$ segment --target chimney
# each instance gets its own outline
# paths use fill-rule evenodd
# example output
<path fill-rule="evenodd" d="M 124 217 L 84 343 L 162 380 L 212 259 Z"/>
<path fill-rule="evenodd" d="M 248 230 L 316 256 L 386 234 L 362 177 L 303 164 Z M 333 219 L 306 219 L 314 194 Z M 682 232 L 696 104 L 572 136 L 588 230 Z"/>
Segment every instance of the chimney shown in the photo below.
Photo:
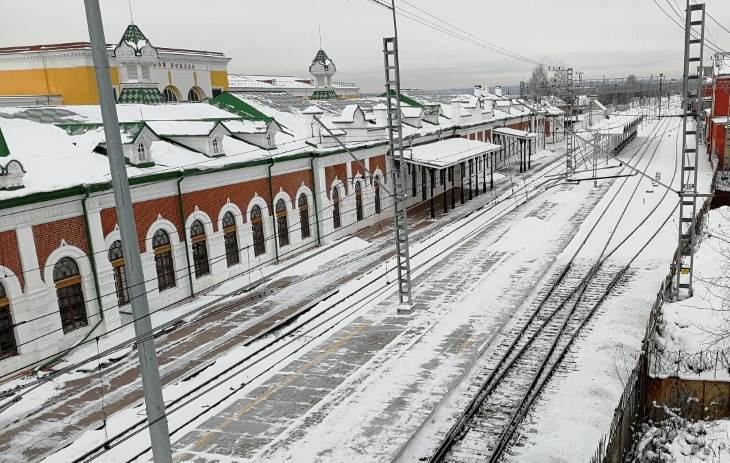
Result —
<path fill-rule="evenodd" d="M 315 116 L 320 117 L 324 112 L 322 109 L 314 105 L 310 106 L 310 107 L 303 111 L 305 118 L 308 130 L 308 136 L 314 138 L 317 143 L 319 140 L 320 132 L 321 128 L 320 124 L 314 119 Z"/>
<path fill-rule="evenodd" d="M 503 96 L 502 91 L 502 87 L 500 86 L 496 86 L 494 90 L 494 94 L 499 97 L 501 97 Z"/>
<path fill-rule="evenodd" d="M 373 110 L 375 118 L 376 126 L 379 127 L 386 127 L 388 119 L 387 114 L 387 107 L 384 103 L 380 103 L 373 107 Z"/>
<path fill-rule="evenodd" d="M 479 97 L 483 96 L 482 95 L 482 86 L 478 84 L 474 86 L 474 96 Z"/>
<path fill-rule="evenodd" d="M 458 97 L 451 100 L 451 118 L 452 122 L 457 124 L 461 122 L 461 101 Z"/>
<path fill-rule="evenodd" d="M 494 101 L 490 99 L 485 99 L 484 102 L 484 112 L 486 116 L 487 119 L 492 118 L 494 113 Z"/>

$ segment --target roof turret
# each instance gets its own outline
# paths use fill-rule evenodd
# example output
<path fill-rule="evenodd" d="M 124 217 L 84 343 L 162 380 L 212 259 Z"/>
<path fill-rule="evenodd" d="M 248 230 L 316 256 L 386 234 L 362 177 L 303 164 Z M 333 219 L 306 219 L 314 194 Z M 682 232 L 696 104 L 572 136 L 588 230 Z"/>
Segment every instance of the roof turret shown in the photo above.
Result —
<path fill-rule="evenodd" d="M 6 157 L 10 155 L 10 151 L 6 142 L 4 136 L 2 132 L 2 129 L 0 129 L 0 157 Z"/>
<path fill-rule="evenodd" d="M 127 25 L 127 27 L 120 41 L 120 45 L 123 41 L 130 46 L 135 52 L 135 55 L 140 56 L 141 54 L 141 50 L 144 46 L 149 44 L 149 42 L 145 36 L 138 27 L 138 26 L 134 24 Z"/>

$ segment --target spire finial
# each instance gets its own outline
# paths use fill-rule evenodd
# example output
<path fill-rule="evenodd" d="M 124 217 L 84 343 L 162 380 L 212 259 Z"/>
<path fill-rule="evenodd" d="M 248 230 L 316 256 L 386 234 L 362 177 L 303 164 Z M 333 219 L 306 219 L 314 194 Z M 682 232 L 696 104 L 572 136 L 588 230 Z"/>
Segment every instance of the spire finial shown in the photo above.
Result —
<path fill-rule="evenodd" d="M 322 49 L 322 43 L 321 28 L 321 24 L 318 20 L 319 39 L 320 49 Z"/>
<path fill-rule="evenodd" d="M 131 0 L 128 0 L 129 9 L 130 15 L 130 20 L 131 24 L 134 24 L 133 16 L 133 12 L 132 7 Z"/>

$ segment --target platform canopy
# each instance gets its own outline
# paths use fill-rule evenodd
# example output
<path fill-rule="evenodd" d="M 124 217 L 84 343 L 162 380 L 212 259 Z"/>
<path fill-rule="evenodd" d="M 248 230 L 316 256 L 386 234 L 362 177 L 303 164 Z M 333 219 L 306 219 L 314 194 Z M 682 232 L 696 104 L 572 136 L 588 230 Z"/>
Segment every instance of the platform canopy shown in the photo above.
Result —
<path fill-rule="evenodd" d="M 476 157 L 500 150 L 502 146 L 489 143 L 461 138 L 453 138 L 410 148 L 404 150 L 404 156 L 407 163 L 418 164 L 426 167 L 442 169 Z"/>
<path fill-rule="evenodd" d="M 537 134 L 532 132 L 523 131 L 504 127 L 506 128 L 495 128 L 492 133 L 496 134 L 503 135 L 519 139 L 523 139 L 525 140 L 529 139 L 536 138 Z"/>

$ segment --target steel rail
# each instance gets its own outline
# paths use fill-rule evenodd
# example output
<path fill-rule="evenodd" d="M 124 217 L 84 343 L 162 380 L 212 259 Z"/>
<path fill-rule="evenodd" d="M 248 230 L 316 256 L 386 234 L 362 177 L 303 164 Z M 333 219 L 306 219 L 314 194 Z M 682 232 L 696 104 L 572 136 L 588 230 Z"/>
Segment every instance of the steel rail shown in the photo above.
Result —
<path fill-rule="evenodd" d="M 520 342 L 527 331 L 550 297 L 563 281 L 572 265 L 574 260 L 610 207 L 613 201 L 626 183 L 624 182 L 614 196 L 581 244 L 545 295 L 536 309 L 517 335 L 490 375 L 483 383 L 479 390 L 468 406 L 466 410 L 452 427 L 445 438 L 430 458 L 429 462 L 438 462 L 444 460 L 459 437 L 464 434 L 468 423 L 474 416 L 486 399 L 519 359 L 524 355 L 528 348 L 552 319 L 581 288 L 587 288 L 589 281 L 598 271 L 600 267 L 618 248 L 614 249 L 609 255 L 595 264 L 587 275 L 583 278 L 569 295 L 565 297 L 558 307 L 540 327 L 511 361 L 505 366 L 506 362 L 514 352 L 516 345 Z M 660 122 L 651 132 L 647 142 L 639 147 L 647 147 L 639 157 L 639 161 L 645 156 L 648 151 L 652 141 L 659 139 L 645 170 L 647 170 L 660 144 L 661 136 L 655 137 L 650 135 L 654 132 L 658 133 L 662 124 Z M 552 347 L 551 351 L 557 343 L 563 330 L 561 329 Z M 635 189 L 625 207 L 626 208 L 635 194 Z M 632 156 L 632 160 L 639 154 L 640 149 Z M 574 311 L 579 302 L 580 295 L 573 308 Z M 567 326 L 569 315 L 563 327 Z M 628 166 L 631 160 L 623 165 Z M 540 377 L 538 372 L 536 380 Z M 654 210 L 660 205 L 660 201 Z M 544 368 L 544 364 L 540 371 Z M 503 371 L 499 371 L 504 367 Z M 663 132 L 667 131 L 668 127 Z"/>

